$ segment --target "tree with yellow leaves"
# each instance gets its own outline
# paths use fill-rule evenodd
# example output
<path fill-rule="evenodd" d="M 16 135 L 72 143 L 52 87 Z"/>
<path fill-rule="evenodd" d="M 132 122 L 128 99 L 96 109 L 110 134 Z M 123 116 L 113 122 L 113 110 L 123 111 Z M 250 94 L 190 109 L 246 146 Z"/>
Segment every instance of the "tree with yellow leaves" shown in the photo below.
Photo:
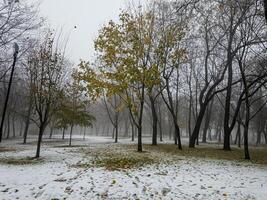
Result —
<path fill-rule="evenodd" d="M 108 96 L 118 95 L 129 110 L 133 122 L 137 128 L 138 132 L 138 151 L 142 151 L 142 125 L 145 100 L 145 96 L 148 95 L 152 101 L 152 108 L 155 107 L 155 100 L 157 96 L 152 93 L 158 88 L 161 82 L 161 70 L 165 66 L 161 65 L 160 58 L 164 57 L 160 53 L 165 54 L 161 50 L 162 40 L 158 39 L 159 32 L 157 18 L 154 5 L 146 10 L 141 7 L 134 11 L 124 11 L 120 14 L 119 23 L 111 21 L 99 31 L 99 35 L 95 41 L 95 49 L 98 55 L 97 62 L 92 65 L 84 61 L 81 62 L 78 77 L 86 83 L 86 88 L 89 95 L 96 99 L 104 94 Z M 173 59 L 175 59 L 176 54 L 173 54 Z M 170 38 L 171 41 L 177 38 Z"/>

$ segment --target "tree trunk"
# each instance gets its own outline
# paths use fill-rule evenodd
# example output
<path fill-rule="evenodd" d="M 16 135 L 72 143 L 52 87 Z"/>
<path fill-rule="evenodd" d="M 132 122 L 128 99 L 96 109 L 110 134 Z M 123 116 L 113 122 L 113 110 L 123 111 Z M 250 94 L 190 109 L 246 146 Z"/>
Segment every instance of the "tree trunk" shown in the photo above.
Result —
<path fill-rule="evenodd" d="M 23 141 L 23 144 L 26 144 L 27 140 L 29 126 L 30 124 L 30 120 L 31 112 L 33 104 L 32 99 L 31 99 L 29 103 L 28 111 L 27 112 L 27 116 L 25 124 L 24 134 L 23 139 L 24 137 Z"/>
<path fill-rule="evenodd" d="M 14 139 L 16 136 L 15 122 L 15 117 L 13 115 L 12 122 L 13 136 Z"/>
<path fill-rule="evenodd" d="M 138 150 L 136 151 L 141 152 L 142 152 L 142 127 L 143 115 L 145 95 L 145 86 L 143 83 L 142 88 L 140 103 L 140 109 L 138 123 Z"/>
<path fill-rule="evenodd" d="M 209 128 L 211 117 L 212 110 L 214 99 L 213 97 L 212 101 L 211 101 L 209 106 L 208 106 L 205 118 L 205 121 L 203 131 L 202 142 L 205 143 L 207 142 L 207 133 Z"/>
<path fill-rule="evenodd" d="M 236 136 L 235 144 L 237 144 L 240 149 L 241 147 L 241 124 L 242 123 L 238 122 L 238 126 Z"/>
<path fill-rule="evenodd" d="M 10 114 L 8 115 L 7 126 L 7 134 L 6 139 L 9 139 L 10 135 Z"/>
<path fill-rule="evenodd" d="M 65 138 L 65 128 L 63 128 L 62 135 L 62 140 L 66 139 Z"/>
<path fill-rule="evenodd" d="M 20 120 L 20 129 L 19 136 L 21 137 L 22 136 L 23 128 L 23 120 Z"/>
<path fill-rule="evenodd" d="M 86 126 L 84 129 L 83 140 L 85 140 L 86 132 Z"/>
<path fill-rule="evenodd" d="M 52 139 L 54 128 L 53 124 L 52 126 L 51 124 L 50 131 L 49 139 Z"/>
<path fill-rule="evenodd" d="M 190 139 L 189 146 L 190 148 L 194 148 L 196 143 L 196 140 L 198 140 L 200 130 L 203 118 L 204 118 L 205 112 L 208 104 L 206 103 L 207 104 L 202 104 L 200 108 L 199 115 L 198 115 L 194 129 Z"/>
<path fill-rule="evenodd" d="M 249 109 L 251 109 L 249 107 L 245 109 L 248 111 L 246 113 L 246 117 L 244 131 L 244 147 L 245 159 L 250 160 L 250 157 L 248 143 L 248 139 L 249 123 L 250 114 L 249 111 L 250 113 Z"/>
<path fill-rule="evenodd" d="M 135 134 L 135 127 L 133 122 L 131 118 L 130 117 L 131 131 L 132 139 L 131 137 L 133 143 L 134 140 Z"/>
<path fill-rule="evenodd" d="M 115 132 L 115 143 L 118 143 L 118 125 L 116 124 L 115 128 L 114 126 Z"/>
<path fill-rule="evenodd" d="M 69 142 L 69 146 L 73 145 L 72 144 L 72 139 L 73 129 L 73 125 L 71 125 L 70 134 Z"/>
<path fill-rule="evenodd" d="M 128 137 L 129 135 L 129 121 L 126 117 L 124 127 L 125 128 L 124 131 L 124 137 Z"/>
<path fill-rule="evenodd" d="M 209 129 L 208 133 L 208 137 L 211 142 L 212 140 L 212 129 Z"/>
<path fill-rule="evenodd" d="M 267 146 L 267 132 L 265 130 L 264 133 L 265 143 Z"/>
<path fill-rule="evenodd" d="M 159 105 L 159 111 L 158 109 L 159 117 L 158 124 L 160 136 L 160 140 L 162 143 L 163 139 L 163 130 L 162 125 L 163 121 L 162 117 L 161 108 Z"/>
<path fill-rule="evenodd" d="M 222 130 L 220 130 L 218 139 L 218 143 L 221 143 L 222 141 Z"/>
<path fill-rule="evenodd" d="M 259 128 L 257 132 L 257 138 L 256 145 L 260 145 L 261 144 L 261 140 L 262 134 L 261 128 Z"/>
<path fill-rule="evenodd" d="M 225 126 L 224 131 L 224 141 L 223 150 L 230 151 L 231 149 L 230 140 L 230 136 L 231 134 L 228 127 L 227 129 Z"/>
<path fill-rule="evenodd" d="M 153 131 L 152 136 L 152 145 L 157 145 L 157 131 L 158 119 L 155 105 L 155 101 L 154 101 L 153 97 L 149 97 L 150 99 L 151 108 L 152 118 L 152 126 L 153 130 L 151 131 Z"/>
<path fill-rule="evenodd" d="M 45 125 L 43 124 L 41 124 L 39 128 L 39 132 L 37 145 L 37 149 L 35 158 L 39 158 L 40 156 L 40 151 L 42 139 L 45 128 Z"/>
<path fill-rule="evenodd" d="M 113 140 L 115 137 L 115 127 L 113 125 L 112 138 Z"/>
<path fill-rule="evenodd" d="M 177 141 L 178 147 L 178 149 L 182 150 L 181 137 L 180 129 L 176 121 L 175 120 L 175 125 L 174 123 L 175 129 L 175 136 Z"/>
<path fill-rule="evenodd" d="M 138 150 L 136 151 L 141 152 L 142 152 L 142 126 L 141 126 L 139 127 L 138 128 Z"/>

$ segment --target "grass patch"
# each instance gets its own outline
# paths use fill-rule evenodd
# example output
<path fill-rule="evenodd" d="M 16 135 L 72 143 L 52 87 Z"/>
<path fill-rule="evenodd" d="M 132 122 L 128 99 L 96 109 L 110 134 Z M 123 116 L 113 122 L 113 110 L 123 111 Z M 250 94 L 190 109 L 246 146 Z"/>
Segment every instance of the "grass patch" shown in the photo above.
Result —
<path fill-rule="evenodd" d="M 103 167 L 108 170 L 114 171 L 115 170 L 123 170 L 135 168 L 139 167 L 143 167 L 143 166 L 152 164 L 156 161 L 155 160 L 147 157 L 143 157 L 139 158 L 135 157 L 111 157 L 109 158 L 105 158 L 93 161 L 96 166 Z"/>
<path fill-rule="evenodd" d="M 79 152 L 84 154 L 85 158 L 89 158 L 90 161 L 85 163 L 77 163 L 74 167 L 90 168 L 93 167 L 102 167 L 106 169 L 111 171 L 124 170 L 135 168 L 143 167 L 144 166 L 153 164 L 158 162 L 159 161 L 148 152 L 143 152 L 139 153 L 134 150 L 129 145 L 128 147 L 130 148 L 123 149 L 125 148 L 121 145 L 115 145 L 111 144 L 113 145 L 108 145 L 98 148 L 93 148 L 89 149 L 87 148 L 83 148 L 79 149 Z"/>
<path fill-rule="evenodd" d="M 202 158 L 215 160 L 220 161 L 233 161 L 236 165 L 243 164 L 257 164 L 267 166 L 267 148 L 258 148 L 250 147 L 251 161 L 244 160 L 244 154 L 243 149 L 235 148 L 233 146 L 232 151 L 222 151 L 221 146 L 207 145 L 199 146 L 194 149 L 186 147 L 184 147 L 182 151 L 177 148 L 177 146 L 170 144 L 161 144 L 154 146 L 147 144 L 143 145 L 144 152 L 140 153 L 136 151 L 136 144 L 106 144 L 101 146 L 80 148 L 74 151 L 84 154 L 85 162 L 77 163 L 74 167 L 90 168 L 93 167 L 102 167 L 108 170 L 125 170 L 135 168 L 142 167 L 153 164 L 169 164 L 176 163 L 182 160 L 186 160 L 187 158 L 191 158 L 202 159 Z"/>
<path fill-rule="evenodd" d="M 0 147 L 0 153 L 7 152 L 17 151 L 15 149 L 11 148 L 4 147 Z"/>
<path fill-rule="evenodd" d="M 21 165 L 31 165 L 38 164 L 42 162 L 44 162 L 40 159 L 36 159 L 31 157 L 28 157 L 24 158 L 1 158 L 0 161 L 1 164 L 14 165 L 18 166 Z"/>
<path fill-rule="evenodd" d="M 54 146 L 54 148 L 75 148 L 88 147 L 88 145 L 70 145 L 72 146 L 66 145 L 60 145 L 58 146 Z"/>
<path fill-rule="evenodd" d="M 242 162 L 249 162 L 253 164 L 267 165 L 267 148 L 251 148 L 250 151 L 251 159 L 250 161 L 246 161 L 244 158 L 244 153 L 243 149 L 237 148 L 232 148 L 232 151 L 225 151 L 219 148 L 216 148 L 212 146 L 200 146 L 193 149 L 193 148 L 184 147 L 182 151 L 178 149 L 174 145 L 166 144 L 161 144 L 157 146 L 145 145 L 144 146 L 148 151 L 161 152 L 167 154 L 182 156 L 186 157 L 205 158 L 220 160 L 225 160 Z"/>

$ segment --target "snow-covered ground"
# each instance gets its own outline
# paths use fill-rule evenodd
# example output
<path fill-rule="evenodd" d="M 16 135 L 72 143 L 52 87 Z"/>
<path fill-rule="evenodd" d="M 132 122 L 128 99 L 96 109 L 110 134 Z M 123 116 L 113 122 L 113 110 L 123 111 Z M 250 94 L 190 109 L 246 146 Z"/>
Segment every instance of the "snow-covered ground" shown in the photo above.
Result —
<path fill-rule="evenodd" d="M 92 200 L 97 199 L 156 199 L 207 199 L 211 200 L 224 199 L 254 199 L 263 200 L 267 199 L 267 168 L 262 166 L 237 164 L 229 161 L 212 160 L 196 158 L 183 158 L 171 163 L 161 163 L 150 165 L 140 168 L 132 169 L 121 171 L 109 171 L 103 168 L 90 167 L 88 168 L 79 168 L 72 166 L 78 163 L 83 162 L 88 159 L 78 148 L 91 148 L 97 151 L 98 148 L 102 148 L 106 145 L 115 145 L 110 138 L 103 138 L 91 137 L 84 141 L 75 141 L 74 144 L 85 145 L 84 147 L 70 148 L 57 147 L 62 144 L 57 142 L 43 145 L 41 153 L 43 162 L 31 165 L 15 165 L 0 164 L 0 200 L 28 199 L 69 199 L 71 200 L 84 199 Z M 4 152 L 0 153 L 0 159 L 8 158 L 12 157 L 17 158 L 35 155 L 35 144 L 22 146 L 17 140 L 7 142 L 6 140 L 1 146 L 16 148 L 16 151 Z M 127 139 L 122 143 L 130 143 Z"/>

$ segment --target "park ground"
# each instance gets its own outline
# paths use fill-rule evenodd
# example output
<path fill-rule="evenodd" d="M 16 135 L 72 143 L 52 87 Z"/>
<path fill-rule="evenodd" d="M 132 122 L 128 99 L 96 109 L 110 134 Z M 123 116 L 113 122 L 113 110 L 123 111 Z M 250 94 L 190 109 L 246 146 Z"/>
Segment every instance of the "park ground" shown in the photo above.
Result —
<path fill-rule="evenodd" d="M 152 199 L 158 200 L 163 199 L 196 199 L 223 200 L 227 199 L 246 200 L 254 199 L 265 200 L 267 196 L 267 147 L 251 147 L 252 161 L 243 161 L 243 151 L 235 148 L 230 152 L 222 151 L 220 145 L 215 144 L 201 145 L 195 150 L 189 149 L 185 147 L 183 151 L 178 150 L 169 140 L 156 146 L 151 146 L 148 139 L 144 139 L 144 152 L 140 153 L 136 152 L 136 145 L 128 139 L 121 139 L 118 144 L 114 144 L 112 138 L 96 137 L 87 137 L 86 140 L 75 138 L 72 147 L 68 147 L 68 141 L 57 139 L 44 139 L 41 151 L 41 158 L 37 160 L 32 158 L 35 154 L 36 146 L 35 138 L 30 138 L 29 143 L 25 145 L 21 144 L 21 140 L 16 139 L 3 142 L 0 147 L 0 200 L 31 199 L 47 199 L 51 200 L 64 199 L 87 199 L 91 200 L 98 199 L 131 199 L 135 200 Z"/>

